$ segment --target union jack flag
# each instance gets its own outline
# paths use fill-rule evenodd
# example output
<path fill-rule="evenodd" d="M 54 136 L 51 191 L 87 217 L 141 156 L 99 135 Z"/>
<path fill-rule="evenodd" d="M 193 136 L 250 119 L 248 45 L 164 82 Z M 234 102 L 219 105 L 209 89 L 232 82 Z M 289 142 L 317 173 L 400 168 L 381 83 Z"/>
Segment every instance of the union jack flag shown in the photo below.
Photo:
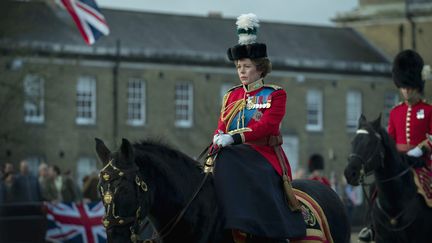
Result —
<path fill-rule="evenodd" d="M 91 0 L 60 0 L 72 17 L 78 28 L 80 32 L 87 44 L 91 45 L 103 35 L 108 35 L 110 31 L 104 17 L 101 13 L 95 1 Z"/>
<path fill-rule="evenodd" d="M 48 203 L 46 204 L 47 208 L 48 228 L 46 235 L 46 240 L 50 242 L 61 243 L 61 242 L 76 243 L 99 243 L 106 242 L 106 234 L 105 229 L 102 224 L 102 218 L 104 215 L 104 207 L 102 202 L 94 202 L 90 203 L 60 203 L 56 204 Z"/>

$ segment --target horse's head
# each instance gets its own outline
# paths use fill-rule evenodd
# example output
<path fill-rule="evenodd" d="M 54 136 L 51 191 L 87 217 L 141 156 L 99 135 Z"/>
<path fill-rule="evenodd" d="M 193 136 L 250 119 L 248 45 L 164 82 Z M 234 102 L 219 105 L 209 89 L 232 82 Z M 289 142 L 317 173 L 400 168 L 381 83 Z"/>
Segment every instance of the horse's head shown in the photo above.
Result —
<path fill-rule="evenodd" d="M 376 120 L 368 123 L 366 119 L 362 114 L 359 121 L 358 129 L 355 136 L 352 141 L 352 148 L 348 160 L 348 164 L 345 169 L 344 173 L 348 183 L 355 186 L 359 185 L 363 181 L 364 177 L 372 173 L 380 165 L 383 160 L 384 154 L 384 148 L 380 134 L 381 126 L 381 114 Z"/>
<path fill-rule="evenodd" d="M 147 184 L 142 179 L 138 172 L 138 167 L 135 163 L 134 149 L 128 140 L 124 139 L 123 140 L 119 151 L 112 153 L 105 145 L 102 140 L 96 138 L 96 150 L 98 155 L 104 166 L 100 172 L 98 189 L 105 207 L 105 215 L 103 219 L 103 223 L 106 229 L 109 242 L 135 242 L 136 233 L 144 217 L 148 212 L 148 208 L 144 208 L 149 204 L 145 202 L 149 200 Z"/>

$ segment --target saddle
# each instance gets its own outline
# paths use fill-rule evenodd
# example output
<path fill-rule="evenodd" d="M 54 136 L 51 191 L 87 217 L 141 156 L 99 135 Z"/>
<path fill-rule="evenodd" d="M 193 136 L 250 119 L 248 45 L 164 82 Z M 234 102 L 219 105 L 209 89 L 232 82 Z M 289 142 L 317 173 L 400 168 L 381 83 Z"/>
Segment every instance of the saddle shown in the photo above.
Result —
<path fill-rule="evenodd" d="M 322 209 L 318 203 L 314 199 L 304 192 L 297 189 L 293 189 L 296 196 L 301 205 L 301 209 L 306 226 L 306 236 L 300 238 L 294 239 L 290 239 L 290 243 L 333 243 L 333 241 L 327 219 Z"/>
<path fill-rule="evenodd" d="M 294 193 L 297 199 L 300 203 L 300 208 L 302 212 L 304 220 L 306 224 L 306 236 L 300 238 L 290 239 L 290 243 L 334 243 L 331 235 L 329 226 L 325 215 L 322 209 L 318 203 L 311 197 L 307 194 L 302 191 L 293 188 Z M 239 243 L 246 243 L 247 234 L 239 231 L 233 231 L 233 236 L 234 242 Z"/>
<path fill-rule="evenodd" d="M 417 187 L 417 193 L 418 193 L 424 197 L 425 201 L 425 202 L 428 207 L 432 207 L 432 169 L 428 167 L 421 167 L 419 168 L 414 168 L 412 169 L 414 177 L 414 180 Z"/>

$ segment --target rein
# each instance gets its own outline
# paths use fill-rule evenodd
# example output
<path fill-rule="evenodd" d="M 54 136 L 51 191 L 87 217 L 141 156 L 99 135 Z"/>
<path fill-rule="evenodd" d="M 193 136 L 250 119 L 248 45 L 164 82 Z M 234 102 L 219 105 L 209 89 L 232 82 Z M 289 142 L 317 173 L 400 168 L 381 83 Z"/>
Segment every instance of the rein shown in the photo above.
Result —
<path fill-rule="evenodd" d="M 159 236 L 148 239 L 145 240 L 139 239 L 139 234 L 144 228 L 148 226 L 148 221 L 142 228 L 141 206 L 138 207 L 135 216 L 125 217 L 115 215 L 115 204 L 113 201 L 116 190 L 114 187 L 114 193 L 111 192 L 110 185 L 109 183 L 106 193 L 101 186 L 101 192 L 103 197 L 103 201 L 106 208 L 106 213 L 103 219 L 103 223 L 106 229 L 117 226 L 122 226 L 134 223 L 130 228 L 131 234 L 131 241 L 134 243 L 138 242 L 151 243 L 161 240 L 171 233 L 172 231 L 179 222 L 193 201 L 199 193 L 207 180 L 209 174 L 207 172 L 192 196 L 180 212 L 167 223 L 157 234 Z M 126 178 L 132 178 L 135 174 L 135 185 L 138 186 L 138 192 L 142 192 L 146 193 L 148 190 L 148 186 L 137 174 L 138 169 L 135 170 L 123 171 L 113 165 L 111 159 L 108 164 L 101 170 L 100 176 L 103 180 L 108 182 L 123 178 L 122 176 L 134 174 L 130 177 L 123 177 Z M 106 171 L 110 166 L 113 171 L 109 173 Z M 138 198 L 142 198 L 142 193 L 138 193 Z M 141 205 L 142 200 L 139 200 L 139 204 Z"/>
<path fill-rule="evenodd" d="M 184 215 L 190 205 L 199 193 L 208 177 L 209 173 L 205 173 L 204 177 L 201 181 L 198 187 L 192 196 L 184 207 L 175 218 L 173 218 L 162 228 L 158 234 L 158 236 L 150 239 L 146 239 L 142 242 L 147 243 L 152 243 L 157 241 L 158 239 L 161 240 L 171 233 L 174 228 Z M 171 224 L 169 228 L 167 227 Z M 132 242 L 136 242 L 138 241 L 134 241 Z"/>

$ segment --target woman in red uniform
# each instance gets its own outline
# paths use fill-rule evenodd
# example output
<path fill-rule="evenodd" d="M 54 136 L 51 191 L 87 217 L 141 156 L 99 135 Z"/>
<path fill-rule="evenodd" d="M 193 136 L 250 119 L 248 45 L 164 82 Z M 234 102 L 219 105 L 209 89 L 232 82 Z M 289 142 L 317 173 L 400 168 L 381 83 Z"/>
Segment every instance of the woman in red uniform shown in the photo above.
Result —
<path fill-rule="evenodd" d="M 215 130 L 213 143 L 222 148 L 217 156 L 215 168 L 215 185 L 219 200 L 225 211 L 225 228 L 233 230 L 235 238 L 244 237 L 247 242 L 284 242 L 288 238 L 300 237 L 305 235 L 305 225 L 300 212 L 296 210 L 291 210 L 285 197 L 281 177 L 285 175 L 286 183 L 291 179 L 291 173 L 288 161 L 281 147 L 282 141 L 280 133 L 280 125 L 285 114 L 286 100 L 286 92 L 278 86 L 265 84 L 264 78 L 271 70 L 271 63 L 267 57 L 266 44 L 255 42 L 258 25 L 258 21 L 254 13 L 239 16 L 237 23 L 237 31 L 239 35 L 239 44 L 228 49 L 228 58 L 235 64 L 241 84 L 230 89 L 224 97 L 217 129 Z M 295 202 L 291 205 L 295 208 Z"/>

